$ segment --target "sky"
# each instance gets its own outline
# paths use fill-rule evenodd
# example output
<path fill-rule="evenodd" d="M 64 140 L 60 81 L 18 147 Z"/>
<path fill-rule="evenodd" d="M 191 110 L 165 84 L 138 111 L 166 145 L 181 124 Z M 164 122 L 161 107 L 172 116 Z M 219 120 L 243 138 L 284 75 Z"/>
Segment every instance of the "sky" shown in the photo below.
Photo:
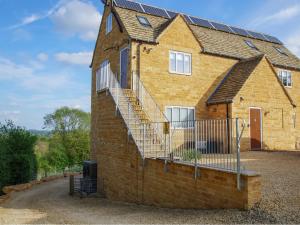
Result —
<path fill-rule="evenodd" d="M 7 120 L 12 120 L 18 125 L 31 129 L 43 129 L 43 116 L 63 106 L 73 107 L 86 111 L 90 111 L 91 72 L 89 67 L 103 11 L 103 5 L 100 0 L 0 0 L 0 112 L 0 122 Z M 232 0 L 140 0 L 140 2 L 232 25 L 277 36 L 295 54 L 300 56 L 300 0 L 254 0 L 248 1 Z"/>

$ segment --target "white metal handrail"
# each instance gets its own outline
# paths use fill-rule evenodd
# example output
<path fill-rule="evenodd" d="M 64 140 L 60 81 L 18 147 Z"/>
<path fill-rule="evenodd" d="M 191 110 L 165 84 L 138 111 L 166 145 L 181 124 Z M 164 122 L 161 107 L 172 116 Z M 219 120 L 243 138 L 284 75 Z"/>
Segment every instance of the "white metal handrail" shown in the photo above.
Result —
<path fill-rule="evenodd" d="M 129 135 L 131 135 L 140 153 L 143 158 L 150 157 L 155 157 L 153 158 L 162 157 L 165 153 L 165 148 L 166 143 L 163 143 L 158 134 L 157 135 L 157 130 L 163 130 L 163 123 L 153 125 L 152 123 L 148 122 L 143 122 L 136 113 L 131 103 L 121 87 L 119 82 L 113 72 L 109 69 L 108 73 L 104 73 L 104 76 L 101 80 L 101 77 L 98 77 L 97 82 L 97 91 L 101 91 L 106 90 L 110 93 L 116 105 L 116 109 L 121 115 L 126 125 Z"/>
<path fill-rule="evenodd" d="M 132 88 L 141 105 L 141 106 L 151 121 L 154 122 L 160 123 L 161 122 L 168 122 L 168 120 L 164 113 L 160 110 L 160 108 L 156 102 L 153 98 L 149 93 L 140 79 L 136 72 L 132 72 Z"/>

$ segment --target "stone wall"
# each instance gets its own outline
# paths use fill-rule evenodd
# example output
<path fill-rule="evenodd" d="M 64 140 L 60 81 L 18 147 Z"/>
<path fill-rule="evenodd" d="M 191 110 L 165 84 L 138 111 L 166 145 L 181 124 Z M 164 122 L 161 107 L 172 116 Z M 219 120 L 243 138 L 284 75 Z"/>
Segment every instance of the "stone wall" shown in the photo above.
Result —
<path fill-rule="evenodd" d="M 132 61 L 132 68 L 140 71 L 141 80 L 150 94 L 158 104 L 163 113 L 166 106 L 187 106 L 196 108 L 196 119 L 204 119 L 209 118 L 209 113 L 206 104 L 207 99 L 213 92 L 218 85 L 237 60 L 220 57 L 204 54 L 202 52 L 201 46 L 182 17 L 177 17 L 161 35 L 159 40 L 159 44 L 155 45 L 147 44 L 143 43 L 141 47 L 140 55 L 138 53 L 138 43 L 133 42 L 132 47 L 132 56 L 136 56 Z M 192 54 L 192 75 L 182 75 L 169 72 L 169 52 L 170 50 L 188 53 Z M 140 68 L 139 69 L 137 61 L 140 56 Z"/>
<path fill-rule="evenodd" d="M 121 117 L 115 114 L 115 106 L 111 96 L 100 92 L 95 100 L 103 106 L 97 109 L 94 119 L 102 122 L 94 131 L 94 138 L 92 143 L 95 148 L 91 158 L 98 161 L 98 190 L 109 199 L 120 201 L 131 202 L 162 207 L 181 208 L 200 208 L 204 209 L 221 208 L 232 208 L 247 209 L 251 207 L 260 200 L 261 183 L 260 176 L 255 174 L 245 174 L 241 176 L 243 186 L 241 191 L 237 191 L 236 174 L 232 173 L 204 168 L 199 168 L 197 172 L 199 175 L 195 180 L 195 167 L 192 165 L 185 165 L 177 163 L 169 163 L 165 167 L 165 161 L 157 159 L 146 159 L 143 163 L 137 148 L 132 139 L 128 137 L 126 127 Z"/>

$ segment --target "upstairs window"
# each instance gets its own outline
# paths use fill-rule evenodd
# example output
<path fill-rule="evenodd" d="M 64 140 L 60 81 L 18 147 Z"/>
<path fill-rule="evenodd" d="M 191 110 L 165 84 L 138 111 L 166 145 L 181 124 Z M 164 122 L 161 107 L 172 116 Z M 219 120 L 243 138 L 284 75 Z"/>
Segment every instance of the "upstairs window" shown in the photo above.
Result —
<path fill-rule="evenodd" d="M 166 113 L 167 119 L 171 122 L 171 126 L 175 128 L 192 128 L 194 127 L 195 113 L 195 109 L 191 107 L 182 107 L 168 106 L 170 107 L 166 107 Z"/>
<path fill-rule="evenodd" d="M 147 18 L 142 16 L 137 16 L 137 18 L 140 24 L 147 27 L 151 27 L 151 25 Z"/>
<path fill-rule="evenodd" d="M 107 88 L 108 86 L 108 81 L 110 70 L 110 62 L 107 60 L 105 60 L 100 66 L 100 67 L 96 72 L 96 91 L 98 92 L 103 90 Z"/>
<path fill-rule="evenodd" d="M 278 47 L 273 46 L 277 51 L 278 52 L 283 55 L 288 56 L 286 52 L 284 52 L 284 50 Z"/>
<path fill-rule="evenodd" d="M 169 69 L 170 73 L 175 73 L 185 75 L 191 75 L 191 67 L 192 59 L 191 54 L 180 52 L 170 51 L 169 58 Z"/>
<path fill-rule="evenodd" d="M 292 75 L 290 71 L 284 70 L 280 70 L 278 73 L 279 78 L 284 86 L 287 87 L 292 87 Z"/>
<path fill-rule="evenodd" d="M 110 13 L 107 18 L 106 21 L 106 34 L 110 33 L 112 30 L 112 13 Z"/>
<path fill-rule="evenodd" d="M 252 41 L 248 40 L 245 40 L 245 43 L 251 48 L 255 50 L 258 50 L 258 48 L 254 45 Z"/>

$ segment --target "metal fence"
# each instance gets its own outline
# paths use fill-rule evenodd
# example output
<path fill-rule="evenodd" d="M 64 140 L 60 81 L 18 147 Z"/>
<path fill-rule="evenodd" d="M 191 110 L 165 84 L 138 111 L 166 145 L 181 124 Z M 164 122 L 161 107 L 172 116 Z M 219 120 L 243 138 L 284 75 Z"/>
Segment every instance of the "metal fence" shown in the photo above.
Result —
<path fill-rule="evenodd" d="M 240 142 L 245 125 L 244 121 L 237 119 L 206 119 L 206 120 L 163 123 L 156 123 L 144 124 L 144 130 L 140 130 L 142 138 L 143 156 L 146 158 L 162 158 L 168 161 L 176 161 L 195 165 L 195 176 L 197 176 L 196 172 L 198 166 L 219 169 L 235 172 L 237 173 L 237 185 L 240 190 L 240 175 L 242 171 L 240 159 Z M 154 128 L 152 133 L 146 133 L 152 127 L 157 127 L 157 126 L 164 130 L 163 137 L 156 135 Z"/>
<path fill-rule="evenodd" d="M 74 193 L 78 193 L 81 195 L 85 194 L 87 195 L 92 194 L 97 192 L 97 179 L 92 179 L 87 177 L 77 176 L 70 176 L 70 194 L 73 195 Z"/>
<path fill-rule="evenodd" d="M 144 136 L 144 138 L 140 138 L 144 147 L 143 155 L 146 157 L 160 158 L 164 158 L 171 161 L 177 161 L 196 164 L 202 166 L 222 169 L 232 171 L 236 171 L 240 170 L 239 154 L 239 144 L 244 125 L 243 121 L 238 119 L 216 119 L 212 120 L 187 121 L 181 122 L 161 123 L 154 123 L 144 124 L 144 129 L 140 129 L 140 136 Z M 163 138 L 157 135 L 156 136 L 154 127 L 159 127 L 164 130 Z M 152 126 L 152 132 L 148 133 L 146 131 L 150 131 Z"/>

